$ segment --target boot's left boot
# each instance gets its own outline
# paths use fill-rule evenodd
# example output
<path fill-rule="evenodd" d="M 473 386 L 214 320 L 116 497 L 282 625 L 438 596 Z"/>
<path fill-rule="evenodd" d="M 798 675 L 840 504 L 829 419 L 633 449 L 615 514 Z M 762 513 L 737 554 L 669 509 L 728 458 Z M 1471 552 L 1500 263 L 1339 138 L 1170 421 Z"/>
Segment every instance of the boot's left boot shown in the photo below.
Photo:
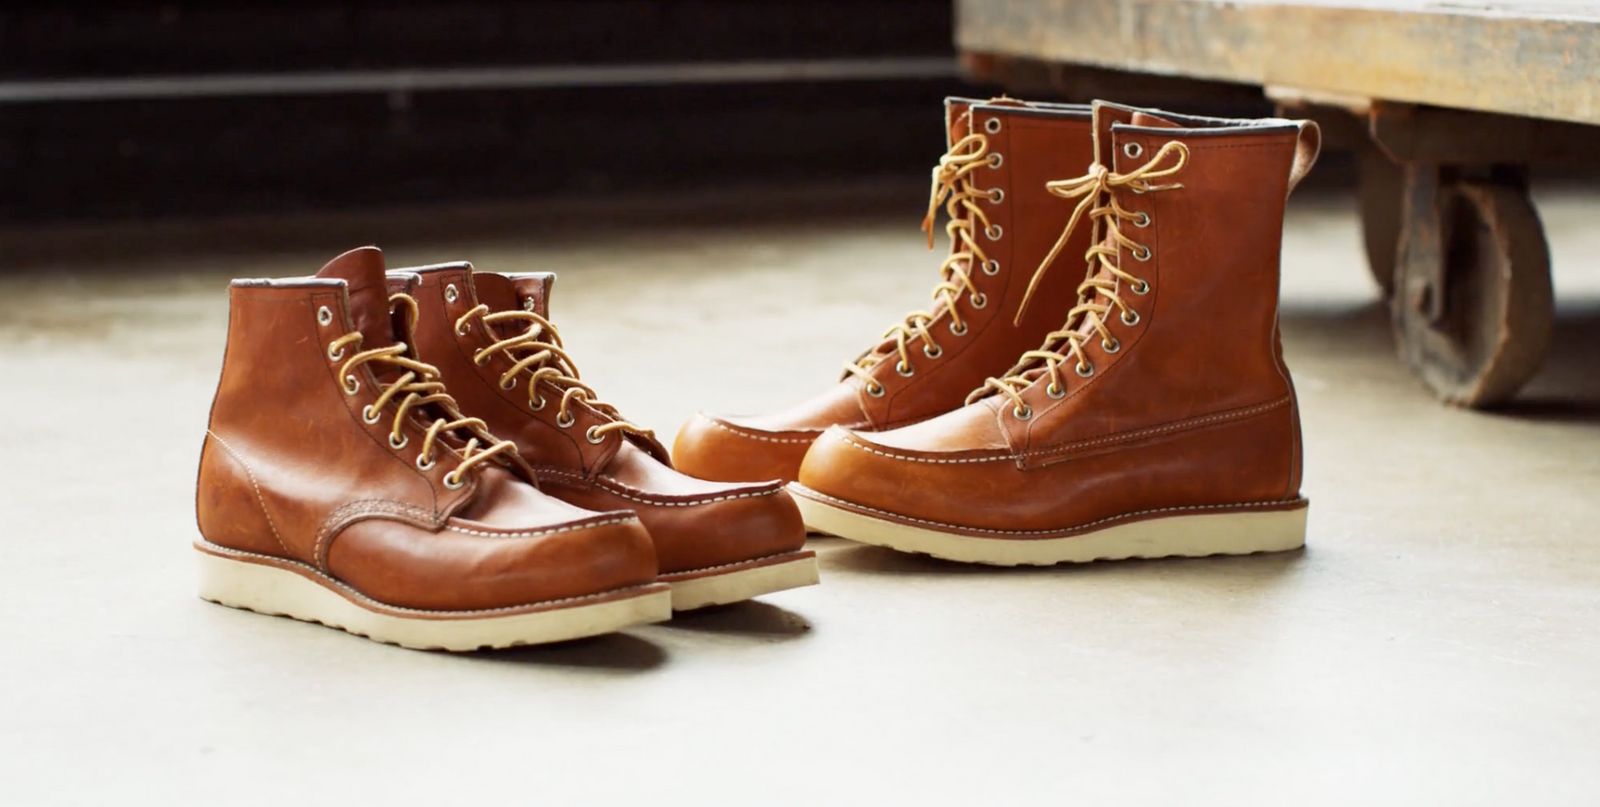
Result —
<path fill-rule="evenodd" d="M 1049 183 L 1052 193 L 1080 201 L 1064 229 L 1093 228 L 1088 272 L 1075 300 L 1032 299 L 1023 306 L 1055 305 L 1066 323 L 1001 377 L 991 378 L 960 408 L 907 428 L 871 433 L 832 428 L 808 450 L 793 490 L 810 526 L 853 540 L 955 560 L 1006 565 L 1075 562 L 1124 557 L 1195 556 L 1293 549 L 1303 545 L 1307 502 L 1301 495 L 1301 435 L 1295 395 L 1281 352 L 1277 315 L 1280 242 L 1286 196 L 1315 160 L 1320 138 L 1314 123 L 1276 119 L 1223 122 L 1097 103 L 1095 110 L 1096 161 L 1084 176 Z"/>
<path fill-rule="evenodd" d="M 659 581 L 670 584 L 673 608 L 679 611 L 738 601 L 819 581 L 815 553 L 804 548 L 805 532 L 797 507 L 780 482 L 723 483 L 700 480 L 675 471 L 666 452 L 650 431 L 629 422 L 585 384 L 547 313 L 553 273 L 505 275 L 473 271 L 469 263 L 457 263 L 403 270 L 394 277 L 416 276 L 413 294 L 421 309 L 413 340 L 423 360 L 435 363 L 464 410 L 485 421 L 497 433 L 516 444 L 519 453 L 533 468 L 542 491 L 571 503 L 634 511 L 652 537 L 659 564 Z"/>

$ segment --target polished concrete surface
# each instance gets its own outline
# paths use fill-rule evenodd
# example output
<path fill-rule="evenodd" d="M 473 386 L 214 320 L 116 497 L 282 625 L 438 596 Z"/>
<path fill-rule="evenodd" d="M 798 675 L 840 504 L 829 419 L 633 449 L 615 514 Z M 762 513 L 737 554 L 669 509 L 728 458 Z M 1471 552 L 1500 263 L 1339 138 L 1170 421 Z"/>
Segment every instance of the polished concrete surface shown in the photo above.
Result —
<path fill-rule="evenodd" d="M 1441 408 L 1400 367 L 1364 269 L 1348 200 L 1331 194 L 1297 199 L 1286 234 L 1283 324 L 1305 416 L 1309 548 L 1278 556 L 1125 562 L 1047 570 L 971 568 L 830 540 L 820 541 L 824 584 L 596 640 L 466 657 L 401 650 L 315 626 L 207 605 L 192 595 L 193 470 L 223 342 L 227 277 L 307 274 L 340 249 L 373 239 L 400 265 L 470 257 L 489 270 L 559 270 L 555 314 L 588 379 L 633 418 L 669 435 L 697 407 L 739 412 L 776 406 L 833 381 L 840 366 L 907 309 L 924 305 L 938 260 L 920 249 L 917 192 L 847 189 L 831 194 L 396 214 L 2 234 L 0 256 L 0 367 L 14 391 L 1 445 L 8 530 L 0 545 L 0 791 L 6 804 L 500 803 L 891 804 L 1594 803 L 1600 776 L 1600 272 L 1596 198 L 1561 193 L 1543 198 L 1562 308 L 1553 357 L 1510 412 L 1486 414 Z"/>

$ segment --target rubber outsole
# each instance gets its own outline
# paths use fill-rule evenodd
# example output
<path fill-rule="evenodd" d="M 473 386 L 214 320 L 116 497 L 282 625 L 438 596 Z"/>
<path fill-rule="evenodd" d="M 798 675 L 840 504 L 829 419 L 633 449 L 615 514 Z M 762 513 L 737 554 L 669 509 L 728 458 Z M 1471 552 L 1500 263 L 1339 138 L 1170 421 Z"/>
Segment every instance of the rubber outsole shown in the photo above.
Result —
<path fill-rule="evenodd" d="M 790 488 L 808 529 L 863 543 L 960 562 L 1006 566 L 1075 563 L 1135 558 L 1196 557 L 1287 551 L 1303 547 L 1308 506 L 1307 500 L 1209 509 L 1173 510 L 1166 514 L 1133 514 L 1096 529 L 1087 529 L 1056 537 L 1018 538 L 977 536 L 897 520 L 887 513 L 880 514 L 792 483 Z"/>
<path fill-rule="evenodd" d="M 708 569 L 661 575 L 658 579 L 670 585 L 673 611 L 682 611 L 743 601 L 765 594 L 816 584 L 821 580 L 815 553 L 809 549 Z"/>
<path fill-rule="evenodd" d="M 558 642 L 609 633 L 630 626 L 670 619 L 672 594 L 667 586 L 654 583 L 585 596 L 509 608 L 458 612 L 409 609 L 379 603 L 306 565 L 292 561 L 245 553 L 197 541 L 199 564 L 199 594 L 202 599 L 229 607 L 320 624 L 377 641 L 411 649 L 462 652 Z"/>

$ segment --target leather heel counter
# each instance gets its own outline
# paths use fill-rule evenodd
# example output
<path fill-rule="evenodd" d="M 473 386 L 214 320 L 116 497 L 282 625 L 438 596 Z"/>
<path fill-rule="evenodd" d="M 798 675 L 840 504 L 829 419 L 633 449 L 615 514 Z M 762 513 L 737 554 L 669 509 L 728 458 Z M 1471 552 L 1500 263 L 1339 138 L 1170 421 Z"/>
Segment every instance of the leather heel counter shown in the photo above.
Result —
<path fill-rule="evenodd" d="M 243 461 L 215 434 L 208 431 L 202 449 L 197 483 L 196 514 L 200 533 L 207 542 L 234 549 L 282 557 L 290 556 Z"/>

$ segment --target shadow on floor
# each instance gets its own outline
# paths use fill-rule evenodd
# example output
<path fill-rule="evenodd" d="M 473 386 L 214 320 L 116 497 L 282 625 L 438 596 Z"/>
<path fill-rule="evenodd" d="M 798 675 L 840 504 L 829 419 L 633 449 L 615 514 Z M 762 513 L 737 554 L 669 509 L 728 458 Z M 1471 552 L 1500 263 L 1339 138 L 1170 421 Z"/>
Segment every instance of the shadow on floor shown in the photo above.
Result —
<path fill-rule="evenodd" d="M 564 667 L 576 669 L 607 670 L 618 672 L 643 672 L 659 668 L 669 660 L 666 652 L 656 644 L 628 633 L 614 633 L 601 636 L 546 645 L 485 651 L 466 655 L 469 659 L 480 662 L 525 664 L 535 666 Z"/>
<path fill-rule="evenodd" d="M 659 628 L 700 633 L 739 635 L 769 639 L 794 639 L 808 634 L 812 628 L 810 622 L 799 614 L 769 603 L 757 601 L 748 601 L 676 614 L 671 621 L 659 624 Z"/>

